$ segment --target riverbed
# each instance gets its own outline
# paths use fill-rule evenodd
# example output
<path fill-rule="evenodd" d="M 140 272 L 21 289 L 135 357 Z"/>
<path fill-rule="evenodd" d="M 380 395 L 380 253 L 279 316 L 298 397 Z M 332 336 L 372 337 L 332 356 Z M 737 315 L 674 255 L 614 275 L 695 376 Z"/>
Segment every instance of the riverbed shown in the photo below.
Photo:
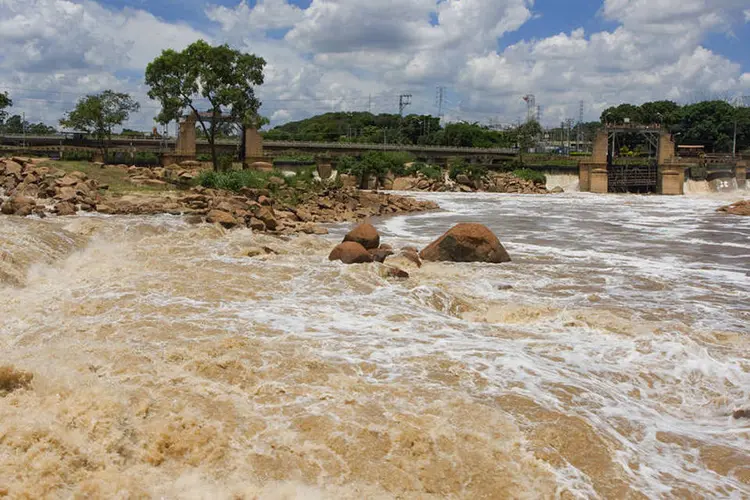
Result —
<path fill-rule="evenodd" d="M 32 385 L 0 398 L 0 494 L 31 497 L 300 498 L 544 498 L 747 497 L 750 493 L 750 421 L 732 418 L 732 411 L 750 406 L 750 219 L 714 212 L 740 195 L 670 197 L 576 193 L 555 196 L 468 194 L 419 194 L 440 204 L 443 211 L 373 221 L 387 244 L 424 246 L 459 221 L 485 223 L 500 237 L 514 261 L 503 265 L 427 263 L 404 281 L 382 279 L 376 264 L 345 266 L 327 261 L 329 250 L 350 226 L 333 226 L 329 237 L 302 236 L 285 239 L 186 223 L 181 217 L 109 217 L 100 215 L 44 219 L 0 218 L 0 362 L 34 374 Z M 248 258 L 249 247 L 268 246 L 278 253 Z"/>

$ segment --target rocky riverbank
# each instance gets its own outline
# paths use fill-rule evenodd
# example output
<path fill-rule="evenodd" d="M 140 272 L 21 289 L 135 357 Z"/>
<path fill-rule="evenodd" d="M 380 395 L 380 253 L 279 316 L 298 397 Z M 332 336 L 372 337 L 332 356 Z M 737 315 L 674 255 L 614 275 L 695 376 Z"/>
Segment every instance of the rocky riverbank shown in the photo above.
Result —
<path fill-rule="evenodd" d="M 438 209 L 435 203 L 387 193 L 375 193 L 346 188 L 319 186 L 314 190 L 280 186 L 277 190 L 243 188 L 238 192 L 184 186 L 197 174 L 189 168 L 175 169 L 136 169 L 132 167 L 108 166 L 100 168 L 124 168 L 132 183 L 154 187 L 182 185 L 182 189 L 175 189 L 156 192 L 108 193 L 109 186 L 101 183 L 81 171 L 65 172 L 44 159 L 13 158 L 0 160 L 0 209 L 3 214 L 23 216 L 73 215 L 81 211 L 112 214 L 142 215 L 163 213 L 189 216 L 191 221 L 217 223 L 227 228 L 246 226 L 258 231 L 285 233 L 324 233 L 325 229 L 316 224 L 360 220 L 370 217 Z"/>
<path fill-rule="evenodd" d="M 544 184 L 520 178 L 511 173 L 503 172 L 491 172 L 478 179 L 473 179 L 466 175 L 462 174 L 456 176 L 455 180 L 446 175 L 436 178 L 429 177 L 420 173 L 414 176 L 402 177 L 389 176 L 381 180 L 371 178 L 367 187 L 371 189 L 378 189 L 400 191 L 447 192 L 485 192 L 523 194 L 539 194 L 560 193 L 564 191 L 559 187 L 549 191 Z M 344 174 L 340 177 L 343 185 L 353 187 L 359 184 L 356 177 Z"/>
<path fill-rule="evenodd" d="M 719 208 L 718 211 L 734 215 L 746 216 L 750 216 L 750 200 L 743 200 L 730 205 Z"/>

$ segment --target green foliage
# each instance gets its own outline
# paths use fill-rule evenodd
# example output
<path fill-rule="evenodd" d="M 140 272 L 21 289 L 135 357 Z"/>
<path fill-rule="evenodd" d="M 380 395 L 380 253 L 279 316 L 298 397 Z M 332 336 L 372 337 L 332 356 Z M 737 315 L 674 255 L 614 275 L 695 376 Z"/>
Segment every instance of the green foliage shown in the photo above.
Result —
<path fill-rule="evenodd" d="M 137 112 L 141 106 L 131 98 L 128 94 L 115 92 L 111 90 L 106 90 L 98 94 L 89 95 L 79 100 L 74 110 L 68 112 L 64 118 L 59 121 L 63 127 L 84 131 L 94 136 L 99 142 L 106 156 L 109 142 L 111 138 L 113 128 L 122 124 L 132 112 Z"/>
<path fill-rule="evenodd" d="M 468 163 L 462 158 L 452 159 L 449 163 L 449 177 L 454 180 L 460 175 L 465 175 L 472 180 L 479 180 L 487 174 L 488 170 L 486 167 L 481 165 Z"/>
<path fill-rule="evenodd" d="M 232 155 L 221 155 L 218 160 L 218 170 L 221 172 L 226 172 L 232 170 L 234 158 Z"/>
<path fill-rule="evenodd" d="M 353 157 L 344 155 L 338 158 L 337 165 L 339 172 L 353 175 L 362 180 L 370 176 L 374 175 L 379 178 L 383 178 L 390 172 L 397 176 L 401 176 L 405 174 L 405 164 L 413 161 L 414 157 L 410 153 L 404 152 L 393 152 L 371 151 L 366 153 L 358 160 Z"/>
<path fill-rule="evenodd" d="M 238 191 L 244 187 L 256 189 L 263 189 L 269 186 L 268 178 L 279 174 L 275 172 L 263 172 L 252 170 L 231 170 L 226 172 L 206 171 L 201 172 L 197 179 L 197 184 L 208 188 L 232 191 Z"/>
<path fill-rule="evenodd" d="M 0 121 L 4 120 L 7 115 L 8 114 L 4 111 L 6 107 L 7 108 L 12 106 L 12 101 L 6 92 L 0 92 Z"/>
<path fill-rule="evenodd" d="M 41 122 L 33 124 L 23 120 L 21 115 L 14 115 L 6 119 L 4 123 L 0 124 L 0 129 L 3 133 L 20 135 L 24 133 L 24 132 L 29 135 L 51 135 L 57 133 L 56 129 Z"/>
<path fill-rule="evenodd" d="M 531 181 L 537 184 L 546 184 L 546 176 L 541 172 L 527 168 L 523 168 L 521 169 L 517 169 L 512 172 L 514 176 L 524 180 Z"/>
<path fill-rule="evenodd" d="M 254 86 L 263 84 L 264 79 L 263 72 L 265 60 L 252 54 L 245 54 L 226 45 L 213 46 L 202 40 L 198 40 L 180 52 L 169 49 L 165 51 L 147 66 L 145 81 L 150 88 L 148 96 L 160 102 L 162 109 L 157 119 L 161 124 L 177 119 L 189 108 L 196 116 L 210 144 L 215 169 L 219 168 L 215 145 L 215 139 L 221 123 L 218 119 L 209 120 L 198 112 L 196 101 L 203 98 L 210 103 L 209 115 L 216 119 L 224 110 L 228 110 L 234 120 L 246 126 L 251 126 L 259 123 L 258 110 L 260 103 L 255 96 Z"/>
<path fill-rule="evenodd" d="M 212 155 L 206 154 L 199 154 L 196 156 L 196 160 L 200 162 L 210 162 L 212 161 L 211 156 Z"/>
<path fill-rule="evenodd" d="M 65 161 L 91 161 L 94 154 L 88 151 L 66 151 L 62 154 Z"/>

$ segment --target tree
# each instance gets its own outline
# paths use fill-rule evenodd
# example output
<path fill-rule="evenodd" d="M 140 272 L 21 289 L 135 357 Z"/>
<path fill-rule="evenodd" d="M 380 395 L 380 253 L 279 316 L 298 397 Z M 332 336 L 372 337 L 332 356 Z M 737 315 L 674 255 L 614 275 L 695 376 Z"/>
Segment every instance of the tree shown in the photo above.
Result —
<path fill-rule="evenodd" d="M 523 154 L 536 145 L 537 139 L 543 132 L 541 125 L 535 120 L 531 120 L 516 129 L 517 139 L 519 150 L 519 160 L 523 165 Z"/>
<path fill-rule="evenodd" d="M 202 40 L 198 40 L 182 51 L 166 50 L 146 67 L 146 83 L 150 88 L 148 96 L 160 102 L 162 109 L 156 120 L 163 124 L 177 119 L 188 109 L 195 115 L 209 143 L 214 169 L 218 171 L 219 165 L 215 141 L 221 126 L 220 118 L 223 111 L 228 111 L 232 119 L 244 126 L 248 125 L 255 119 L 260 103 L 255 97 L 254 86 L 263 84 L 264 79 L 263 72 L 265 60 L 252 54 L 245 54 L 226 45 L 212 46 Z M 210 107 L 207 114 L 201 113 L 198 108 L 200 99 L 207 100 Z"/>
<path fill-rule="evenodd" d="M 2 92 L 0 95 L 0 123 L 4 120 L 7 114 L 4 110 L 12 105 L 12 100 L 9 98 L 7 93 Z"/>
<path fill-rule="evenodd" d="M 113 127 L 120 125 L 129 118 L 130 113 L 137 112 L 141 106 L 125 93 L 118 93 L 111 90 L 106 90 L 98 94 L 89 95 L 79 100 L 74 110 L 67 113 L 60 123 L 63 127 L 80 130 L 92 135 L 98 140 L 106 162 Z"/>

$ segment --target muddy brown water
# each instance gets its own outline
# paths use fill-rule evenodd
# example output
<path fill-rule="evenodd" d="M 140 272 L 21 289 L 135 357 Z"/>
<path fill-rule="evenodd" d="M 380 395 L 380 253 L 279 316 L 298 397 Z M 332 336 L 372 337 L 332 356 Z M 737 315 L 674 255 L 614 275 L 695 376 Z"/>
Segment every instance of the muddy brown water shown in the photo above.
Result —
<path fill-rule="evenodd" d="M 498 234 L 515 260 L 507 265 L 427 264 L 404 282 L 381 279 L 375 264 L 346 267 L 326 260 L 332 244 L 347 228 L 337 225 L 328 238 L 305 236 L 285 241 L 261 235 L 186 224 L 180 217 L 77 217 L 40 220 L 5 217 L 0 222 L 0 363 L 34 374 L 31 385 L 0 398 L 0 493 L 13 498 L 666 498 L 747 497 L 750 493 L 750 421 L 732 419 L 733 410 L 750 406 L 750 220 L 713 212 L 732 196 L 649 197 L 576 194 L 551 197 L 479 194 L 421 195 L 439 202 L 446 211 L 374 221 L 389 244 L 423 246 L 459 220 L 484 222 Z M 251 258 L 242 256 L 251 246 L 270 246 L 280 254 Z"/>

